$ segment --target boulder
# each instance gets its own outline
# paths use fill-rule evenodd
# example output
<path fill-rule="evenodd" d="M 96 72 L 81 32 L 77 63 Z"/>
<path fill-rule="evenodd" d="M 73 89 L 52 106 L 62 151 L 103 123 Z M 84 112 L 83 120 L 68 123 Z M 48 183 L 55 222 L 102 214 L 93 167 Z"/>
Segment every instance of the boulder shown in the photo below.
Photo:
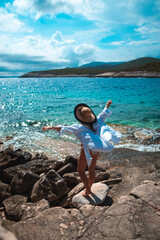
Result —
<path fill-rule="evenodd" d="M 13 166 L 14 166 L 28 162 L 30 159 L 31 161 L 32 155 L 30 153 L 20 150 L 20 149 L 15 151 L 11 148 L 6 148 L 4 151 L 0 152 L 0 171 L 1 171 L 6 168 Z"/>
<path fill-rule="evenodd" d="M 80 192 L 72 198 L 72 205 L 77 208 L 79 208 L 84 205 L 100 205 L 105 201 L 109 191 L 109 187 L 105 184 L 98 182 L 100 183 L 94 183 L 92 186 L 92 194 L 90 194 L 86 197 L 82 196 L 83 191 Z"/>
<path fill-rule="evenodd" d="M 64 161 L 64 165 L 69 164 L 67 163 L 72 163 L 75 167 L 77 170 L 78 159 L 72 156 L 67 156 Z"/>
<path fill-rule="evenodd" d="M 32 202 L 36 202 L 42 199 L 45 199 L 51 202 L 55 201 L 61 198 L 67 194 L 68 193 L 68 189 L 66 183 L 62 177 L 53 170 L 49 170 L 48 172 L 37 181 L 33 187 L 31 198 Z"/>
<path fill-rule="evenodd" d="M 41 200 L 35 203 L 30 203 L 32 202 L 25 203 L 21 205 L 21 210 L 20 208 L 22 218 L 20 219 L 23 221 L 24 221 L 29 218 L 32 218 L 36 216 L 40 213 L 49 208 L 50 206 L 48 201 L 44 199 Z"/>
<path fill-rule="evenodd" d="M 50 165 L 49 169 L 55 169 L 53 170 L 57 171 L 64 166 L 64 163 L 61 161 L 55 161 Z"/>
<path fill-rule="evenodd" d="M 4 183 L 1 181 L 0 182 L 0 203 L 7 198 L 11 196 L 11 190 L 9 185 Z"/>
<path fill-rule="evenodd" d="M 73 239 L 96 240 L 96 239 L 103 240 L 101 239 L 110 240 L 124 240 L 128 239 L 145 240 L 159 240 L 160 232 L 159 224 L 160 222 L 160 218 L 159 211 L 154 209 L 151 205 L 142 200 L 133 196 L 125 195 L 119 201 L 111 206 L 103 206 L 85 205 L 78 209 L 73 208 L 71 209 L 65 209 L 61 207 L 55 207 L 45 210 L 34 218 L 26 219 L 25 221 L 21 221 L 11 225 L 6 226 L 8 229 L 14 232 L 18 239 L 28 239 L 26 240 L 41 239 L 45 240 L 52 239 L 64 239 L 68 240 Z M 155 202 L 159 197 L 159 192 L 155 191 L 154 198 Z M 157 185 L 153 185 L 153 191 L 156 190 Z"/>
<path fill-rule="evenodd" d="M 67 164 L 60 168 L 57 172 L 60 176 L 62 176 L 66 173 L 72 172 L 76 171 L 76 170 L 75 166 L 71 163 L 67 163 Z"/>
<path fill-rule="evenodd" d="M 63 175 L 64 180 L 65 180 L 68 185 L 74 185 L 74 186 L 81 182 L 80 176 L 79 176 L 78 172 L 74 172 L 70 173 L 67 173 Z"/>
<path fill-rule="evenodd" d="M 70 207 L 74 206 L 72 204 L 72 200 L 73 196 L 74 196 L 79 193 L 83 188 L 84 190 L 84 185 L 82 182 L 80 183 L 73 188 L 64 199 L 60 202 L 60 206 L 65 207 L 70 206 Z"/>
<path fill-rule="evenodd" d="M 143 181 L 141 185 L 134 188 L 130 193 L 130 195 L 132 195 L 137 198 L 139 198 L 146 203 L 151 206 L 156 210 L 160 211 L 160 186 L 159 186 L 155 183 L 152 181 Z"/>
<path fill-rule="evenodd" d="M 3 203 L 5 214 L 6 218 L 10 220 L 16 221 L 20 221 L 22 216 L 21 209 L 22 204 L 23 204 L 27 202 L 27 197 L 22 196 L 18 195 L 13 195 L 15 196 L 12 196 L 4 200 Z"/>
<path fill-rule="evenodd" d="M 17 240 L 16 236 L 14 234 L 3 227 L 2 227 L 0 223 L 0 240 Z"/>
<path fill-rule="evenodd" d="M 5 169 L 3 171 L 3 177 L 4 181 L 9 183 L 11 182 L 13 177 L 17 174 L 18 174 L 20 170 L 24 170 L 28 171 L 29 170 L 36 174 L 40 174 L 46 172 L 51 164 L 55 161 L 53 160 L 46 160 L 41 159 L 37 160 L 31 161 L 21 165 L 19 165 Z"/>
<path fill-rule="evenodd" d="M 33 186 L 39 179 L 40 178 L 39 175 L 36 174 L 30 171 L 20 170 L 13 178 L 11 182 L 11 188 L 12 192 L 17 193 L 17 194 L 20 193 L 26 192 L 30 190 Z"/>

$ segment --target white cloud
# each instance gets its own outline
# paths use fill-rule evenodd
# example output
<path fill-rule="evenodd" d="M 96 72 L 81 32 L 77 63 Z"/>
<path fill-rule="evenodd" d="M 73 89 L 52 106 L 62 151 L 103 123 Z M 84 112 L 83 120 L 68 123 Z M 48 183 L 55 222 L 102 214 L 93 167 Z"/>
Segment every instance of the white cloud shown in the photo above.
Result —
<path fill-rule="evenodd" d="M 115 41 L 111 43 L 111 45 L 118 46 L 119 46 L 125 43 L 125 41 Z"/>
<path fill-rule="evenodd" d="M 154 41 L 147 39 L 146 40 L 132 41 L 128 42 L 127 45 L 131 45 L 136 46 L 141 45 L 145 45 L 148 44 L 146 45 L 150 44 L 150 45 L 154 44 L 158 44 L 160 42 L 158 41 Z"/>
<path fill-rule="evenodd" d="M 158 18 L 159 14 L 159 10 L 157 6 L 159 6 L 159 0 L 154 1 L 150 0 L 142 1 L 144 0 L 123 0 L 119 1 L 115 0 L 95 0 L 97 1 L 87 0 L 44 0 L 14 0 L 13 5 L 12 5 L 16 10 L 18 12 L 25 14 L 31 13 L 34 14 L 35 18 L 39 18 L 43 15 L 48 15 L 52 16 L 61 13 L 72 14 L 70 15 L 76 14 L 80 14 L 86 18 L 92 20 L 103 22 L 104 24 L 109 23 L 137 24 L 141 24 L 147 21 L 150 22 L 151 18 Z M 150 8 L 150 11 L 147 9 Z"/>
<path fill-rule="evenodd" d="M 25 36 L 22 38 L 15 38 L 1 34 L 0 39 L 1 44 L 0 47 L 0 53 L 4 53 L 0 57 L 4 60 L 0 66 L 1 67 L 5 67 L 11 69 L 22 69 L 30 66 L 29 72 L 37 66 L 37 71 L 40 67 L 42 71 L 42 69 L 55 68 L 59 68 L 77 66 L 89 60 L 93 61 L 95 57 L 97 47 L 87 44 L 78 44 L 73 40 L 65 40 L 61 32 L 56 32 L 52 37 L 52 39 L 44 39 L 39 36 Z M 21 59 L 21 61 L 18 60 Z"/>
<path fill-rule="evenodd" d="M 160 23 L 155 22 L 155 23 L 146 24 L 141 26 L 134 30 L 136 31 L 136 32 L 142 35 L 148 35 L 154 33 L 154 34 L 156 33 L 160 33 L 160 27 L 159 25 Z"/>
<path fill-rule="evenodd" d="M 18 31 L 24 27 L 24 23 L 17 19 L 16 15 L 13 13 L 8 13 L 5 9 L 1 8 L 0 9 L 0 31 L 3 32 L 16 32 Z"/>

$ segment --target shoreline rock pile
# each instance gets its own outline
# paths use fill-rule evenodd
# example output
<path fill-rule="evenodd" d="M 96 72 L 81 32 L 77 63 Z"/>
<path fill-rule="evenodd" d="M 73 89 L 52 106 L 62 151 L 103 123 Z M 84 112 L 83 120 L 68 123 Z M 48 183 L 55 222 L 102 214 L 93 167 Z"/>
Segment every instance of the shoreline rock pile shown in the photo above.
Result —
<path fill-rule="evenodd" d="M 74 207 L 72 200 L 73 196 L 79 193 L 84 187 L 77 171 L 77 159 L 72 156 L 67 156 L 65 160 L 63 161 L 50 160 L 44 155 L 37 154 L 34 158 L 30 153 L 20 150 L 22 149 L 14 150 L 12 148 L 8 148 L 0 152 L 0 193 L 1 215 L 5 218 L 12 221 L 20 221 L 36 215 L 36 211 L 41 212 L 47 208 L 55 206 L 70 207 Z M 105 169 L 97 166 L 95 172 L 96 172 L 95 181 L 96 182 L 104 181 L 103 185 L 110 182 L 116 184 L 121 182 L 121 178 L 115 179 L 109 179 L 110 175 Z M 107 195 L 106 193 L 103 203 L 107 196 Z M 108 194 L 108 189 L 105 190 Z M 86 171 L 87 175 L 88 171 Z"/>
<path fill-rule="evenodd" d="M 96 168 L 96 180 L 93 186 L 93 194 L 84 199 L 81 192 L 84 187 L 80 179 L 77 170 L 77 160 L 74 156 L 69 156 L 63 161 L 59 161 L 48 159 L 44 154 L 37 154 L 33 157 L 30 153 L 20 150 L 14 150 L 10 147 L 0 152 L 0 218 L 1 222 L 0 231 L 0 239 L 4 240 L 12 239 L 16 240 L 51 239 L 62 239 L 69 240 L 84 239 L 88 240 L 92 239 L 121 240 L 127 239 L 150 240 L 159 240 L 160 236 L 160 230 L 159 226 L 160 218 L 160 152 L 152 153 L 145 153 L 132 150 L 122 149 L 115 149 L 107 155 L 101 155 L 101 163 L 98 162 Z M 100 205 L 96 205 L 100 199 Z M 104 193 L 102 197 L 101 193 Z"/>

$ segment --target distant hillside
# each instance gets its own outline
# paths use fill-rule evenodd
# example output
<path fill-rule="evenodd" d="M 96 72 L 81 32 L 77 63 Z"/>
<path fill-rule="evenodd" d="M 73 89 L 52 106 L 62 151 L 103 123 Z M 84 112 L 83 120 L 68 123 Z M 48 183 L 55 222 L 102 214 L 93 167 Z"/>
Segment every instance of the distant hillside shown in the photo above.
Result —
<path fill-rule="evenodd" d="M 138 67 L 130 68 L 126 70 L 128 71 L 149 71 L 156 72 L 160 72 L 160 62 L 151 62 L 153 63 L 148 63 L 142 66 Z"/>
<path fill-rule="evenodd" d="M 70 68 L 60 69 L 41 71 L 37 71 L 28 73 L 21 76 L 22 77 L 54 77 L 67 76 L 65 77 L 74 76 L 80 76 L 93 77 L 96 75 L 101 74 L 107 72 L 111 72 L 130 71 L 138 71 L 155 72 L 159 73 L 160 71 L 160 59 L 156 58 L 144 57 L 145 58 L 141 58 L 126 62 L 115 65 L 107 63 L 100 65 L 104 62 L 95 62 L 88 64 L 91 67 L 85 67 L 87 64 L 84 65 L 78 68 Z M 92 65 L 96 65 L 93 68 Z"/>
<path fill-rule="evenodd" d="M 146 57 L 142 58 L 140 58 L 126 62 L 115 66 L 111 68 L 110 69 L 110 70 L 119 71 L 123 71 L 129 69 L 136 69 L 142 66 L 145 66 L 147 64 L 156 62 L 160 62 L 160 59 L 156 58 Z"/>
<path fill-rule="evenodd" d="M 108 63 L 104 62 L 90 62 L 92 63 L 85 64 L 80 66 L 79 68 L 93 68 L 102 69 L 106 69 L 116 66 L 114 65 L 118 65 L 125 62 L 106 62 Z"/>

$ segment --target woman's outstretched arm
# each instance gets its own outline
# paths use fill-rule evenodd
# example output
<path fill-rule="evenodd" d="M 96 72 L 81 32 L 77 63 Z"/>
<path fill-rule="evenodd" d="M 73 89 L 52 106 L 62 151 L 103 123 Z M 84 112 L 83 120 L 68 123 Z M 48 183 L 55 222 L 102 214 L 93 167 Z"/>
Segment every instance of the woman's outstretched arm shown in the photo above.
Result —
<path fill-rule="evenodd" d="M 45 126 L 41 129 L 44 131 L 49 130 L 54 130 L 59 132 L 60 131 L 62 127 L 54 126 Z"/>

